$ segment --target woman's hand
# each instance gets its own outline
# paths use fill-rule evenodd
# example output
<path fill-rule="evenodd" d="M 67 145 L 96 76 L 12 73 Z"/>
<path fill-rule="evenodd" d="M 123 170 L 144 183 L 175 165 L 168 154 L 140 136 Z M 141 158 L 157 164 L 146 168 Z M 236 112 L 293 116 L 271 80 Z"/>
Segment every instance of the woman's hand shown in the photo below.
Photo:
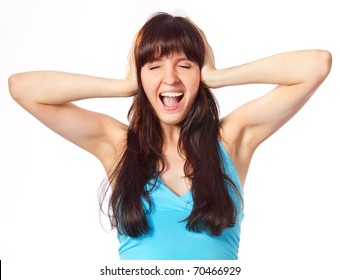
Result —
<path fill-rule="evenodd" d="M 137 34 L 136 34 L 133 39 L 131 47 L 128 55 L 127 66 L 127 74 L 126 79 L 131 85 L 132 93 L 133 91 L 135 95 L 136 94 L 138 89 L 137 74 L 135 58 L 134 54 L 135 44 L 137 36 Z"/>
<path fill-rule="evenodd" d="M 216 72 L 215 61 L 213 50 L 209 44 L 206 37 L 204 33 L 201 29 L 198 28 L 199 31 L 204 41 L 205 49 L 205 58 L 203 66 L 201 70 L 201 79 L 204 84 L 208 87 L 213 88 L 215 87 L 214 82 L 214 77 Z"/>
<path fill-rule="evenodd" d="M 214 82 L 214 76 L 216 71 L 214 54 L 212 49 L 208 42 L 206 37 L 202 29 L 199 28 L 194 22 L 189 19 L 191 18 L 187 18 L 187 20 L 191 22 L 190 23 L 194 25 L 200 34 L 204 42 L 205 50 L 205 56 L 204 63 L 201 70 L 201 79 L 204 84 L 208 87 L 214 88 L 215 87 Z"/>

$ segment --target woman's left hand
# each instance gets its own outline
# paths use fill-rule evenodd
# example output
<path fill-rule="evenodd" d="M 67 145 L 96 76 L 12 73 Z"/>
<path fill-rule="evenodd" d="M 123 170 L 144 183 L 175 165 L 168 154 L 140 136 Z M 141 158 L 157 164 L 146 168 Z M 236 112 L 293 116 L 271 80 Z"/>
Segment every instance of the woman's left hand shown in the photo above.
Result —
<path fill-rule="evenodd" d="M 138 33 L 136 33 L 132 41 L 132 44 L 129 51 L 128 55 L 127 64 L 127 71 L 126 80 L 129 81 L 131 90 L 134 94 L 136 94 L 138 89 L 137 74 L 135 58 L 134 53 L 135 45 Z"/>
<path fill-rule="evenodd" d="M 201 79 L 204 84 L 208 87 L 212 87 L 211 88 L 215 87 L 214 84 L 214 78 L 216 70 L 215 64 L 215 60 L 213 50 L 209 44 L 206 37 L 204 33 L 201 29 L 198 29 L 204 41 L 205 49 L 205 58 L 203 66 L 201 70 Z"/>
<path fill-rule="evenodd" d="M 187 20 L 191 22 L 190 23 L 194 25 L 200 34 L 204 42 L 205 50 L 205 57 L 203 65 L 201 71 L 201 79 L 204 84 L 208 87 L 214 88 L 214 74 L 216 71 L 214 55 L 213 51 L 207 40 L 207 39 L 202 29 L 199 28 L 194 22 L 189 19 L 191 18 L 187 18 Z"/>

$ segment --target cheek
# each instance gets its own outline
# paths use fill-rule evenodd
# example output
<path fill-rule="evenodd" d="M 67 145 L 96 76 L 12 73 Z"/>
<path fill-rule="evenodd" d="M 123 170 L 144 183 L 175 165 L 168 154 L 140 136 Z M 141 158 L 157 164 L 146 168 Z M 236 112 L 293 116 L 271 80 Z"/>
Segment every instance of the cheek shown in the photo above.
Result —
<path fill-rule="evenodd" d="M 141 83 L 143 88 L 145 92 L 149 91 L 149 92 L 154 90 L 156 88 L 157 84 L 157 82 L 154 76 L 147 73 L 144 73 L 142 70 L 141 72 Z"/>
<path fill-rule="evenodd" d="M 150 82 L 146 76 L 143 77 L 141 74 L 141 81 L 142 87 L 146 97 L 153 107 L 156 101 L 155 94 L 154 95 L 155 90 L 153 86 L 152 85 L 151 80 Z"/>
<path fill-rule="evenodd" d="M 191 80 L 192 85 L 198 88 L 201 80 L 201 73 L 198 67 L 196 70 L 195 68 L 195 71 L 191 73 L 190 82 Z"/>
<path fill-rule="evenodd" d="M 197 73 L 192 77 L 190 85 L 190 90 L 192 98 L 191 103 L 195 103 L 194 102 L 196 99 L 200 85 L 201 78 L 200 73 Z"/>
<path fill-rule="evenodd" d="M 140 78 L 142 87 L 145 91 L 145 85 L 147 85 L 147 81 L 146 83 L 147 80 L 147 77 L 146 76 L 143 72 L 143 69 L 140 74 Z"/>
<path fill-rule="evenodd" d="M 196 95 L 199 88 L 200 84 L 201 77 L 200 74 L 196 74 L 198 75 L 194 75 L 191 80 L 190 85 L 191 91 L 195 93 L 195 95 Z"/>
<path fill-rule="evenodd" d="M 141 85 L 147 97 L 149 98 L 149 95 L 148 97 L 150 90 L 150 82 L 148 81 L 148 77 L 144 75 L 141 72 Z"/>

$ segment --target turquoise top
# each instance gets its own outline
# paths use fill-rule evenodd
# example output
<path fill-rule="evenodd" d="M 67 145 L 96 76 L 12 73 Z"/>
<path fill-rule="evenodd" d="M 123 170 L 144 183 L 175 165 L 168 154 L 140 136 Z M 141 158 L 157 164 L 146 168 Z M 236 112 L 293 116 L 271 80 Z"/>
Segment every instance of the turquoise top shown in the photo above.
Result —
<path fill-rule="evenodd" d="M 191 190 L 181 196 L 174 194 L 159 178 L 151 180 L 146 186 L 149 190 L 156 183 L 155 187 L 150 193 L 150 197 L 152 205 L 152 212 L 147 214 L 147 220 L 151 230 L 147 234 L 137 238 L 133 238 L 125 235 L 118 234 L 118 239 L 120 244 L 119 251 L 121 260 L 220 260 L 234 260 L 238 258 L 238 252 L 240 237 L 240 226 L 243 219 L 243 211 L 241 203 L 235 191 L 229 186 L 227 186 L 238 211 L 238 213 L 235 226 L 224 230 L 220 236 L 212 236 L 205 232 L 199 233 L 186 230 L 186 222 L 181 222 L 189 216 L 193 207 L 193 199 Z M 236 169 L 223 145 L 219 142 L 220 150 L 223 163 L 226 174 L 231 178 L 238 188 L 243 197 L 243 193 L 240 182 Z M 149 209 L 147 203 L 143 201 L 145 209 Z"/>

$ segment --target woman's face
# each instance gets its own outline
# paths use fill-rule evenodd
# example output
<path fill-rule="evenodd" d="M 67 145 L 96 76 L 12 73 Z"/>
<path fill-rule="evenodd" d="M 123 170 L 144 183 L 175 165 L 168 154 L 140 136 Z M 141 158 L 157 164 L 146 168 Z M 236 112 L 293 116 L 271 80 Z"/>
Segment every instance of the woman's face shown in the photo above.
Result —
<path fill-rule="evenodd" d="M 188 60 L 184 53 L 175 53 L 171 55 L 162 57 L 158 60 L 152 61 L 144 65 L 141 70 L 141 79 L 144 90 L 161 123 L 172 125 L 178 125 L 185 117 L 188 113 L 196 97 L 200 81 L 200 69 L 197 63 L 192 61 Z"/>

